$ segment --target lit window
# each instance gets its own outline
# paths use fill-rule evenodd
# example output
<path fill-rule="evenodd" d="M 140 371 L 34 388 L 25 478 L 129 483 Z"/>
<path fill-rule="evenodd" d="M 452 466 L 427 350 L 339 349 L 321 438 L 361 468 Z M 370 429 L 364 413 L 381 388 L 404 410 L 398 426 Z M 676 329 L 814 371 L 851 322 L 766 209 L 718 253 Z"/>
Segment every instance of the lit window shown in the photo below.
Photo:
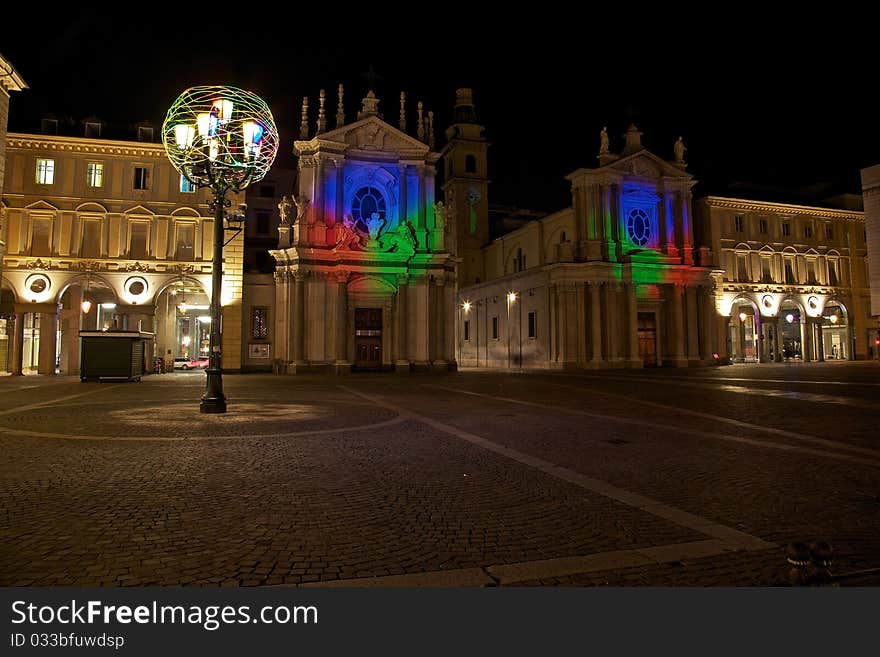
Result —
<path fill-rule="evenodd" d="M 36 181 L 38 184 L 51 185 L 54 181 L 54 166 L 55 164 L 53 159 L 38 158 L 36 161 Z"/>
<path fill-rule="evenodd" d="M 143 259 L 147 257 L 148 228 L 149 226 L 147 222 L 139 221 L 133 221 L 129 223 L 130 238 L 128 259 Z"/>
<path fill-rule="evenodd" d="M 626 228 L 629 239 L 635 244 L 639 246 L 643 246 L 648 242 L 651 237 L 651 229 L 650 220 L 647 213 L 641 209 L 637 208 L 632 210 L 628 213 Z"/>
<path fill-rule="evenodd" d="M 194 184 L 181 173 L 180 180 L 180 191 L 183 193 L 192 193 L 196 191 L 196 188 Z"/>
<path fill-rule="evenodd" d="M 87 165 L 86 177 L 88 186 L 94 188 L 99 188 L 103 186 L 103 175 L 104 167 L 103 163 L 89 162 Z"/>
<path fill-rule="evenodd" d="M 366 222 L 374 215 L 378 215 L 379 218 L 385 218 L 386 208 L 384 197 L 379 190 L 373 187 L 368 186 L 362 188 L 355 193 L 352 203 L 352 215 L 356 223 L 360 222 L 366 227 Z"/>
<path fill-rule="evenodd" d="M 252 335 L 253 339 L 263 340 L 268 338 L 268 309 L 264 307 L 254 307 L 252 310 Z"/>
<path fill-rule="evenodd" d="M 194 248 L 193 250 L 195 225 L 191 223 L 181 223 L 176 226 L 176 234 L 177 238 L 176 242 L 175 259 L 177 260 L 190 261 L 194 259 Z"/>
<path fill-rule="evenodd" d="M 31 256 L 49 256 L 51 253 L 50 236 L 50 219 L 46 218 L 32 218 Z"/>
<path fill-rule="evenodd" d="M 149 168 L 144 166 L 134 166 L 133 189 L 138 190 L 149 190 L 150 176 Z"/>

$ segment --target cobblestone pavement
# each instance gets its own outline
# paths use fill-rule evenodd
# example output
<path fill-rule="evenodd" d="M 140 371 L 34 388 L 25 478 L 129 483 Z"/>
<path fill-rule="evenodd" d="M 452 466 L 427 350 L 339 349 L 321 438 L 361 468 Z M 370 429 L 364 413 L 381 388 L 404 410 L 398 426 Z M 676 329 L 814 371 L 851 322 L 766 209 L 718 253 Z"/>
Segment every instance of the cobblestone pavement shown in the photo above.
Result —
<path fill-rule="evenodd" d="M 836 553 L 831 571 L 861 585 L 880 583 L 880 363 L 864 362 L 584 373 L 496 373 L 469 371 L 446 375 L 357 374 L 345 377 L 224 376 L 229 413 L 204 416 L 197 411 L 205 374 L 200 372 L 148 376 L 140 383 L 83 383 L 68 377 L 0 377 L 0 585 L 441 585 L 710 586 L 787 584 L 786 544 L 793 541 L 830 541 Z"/>

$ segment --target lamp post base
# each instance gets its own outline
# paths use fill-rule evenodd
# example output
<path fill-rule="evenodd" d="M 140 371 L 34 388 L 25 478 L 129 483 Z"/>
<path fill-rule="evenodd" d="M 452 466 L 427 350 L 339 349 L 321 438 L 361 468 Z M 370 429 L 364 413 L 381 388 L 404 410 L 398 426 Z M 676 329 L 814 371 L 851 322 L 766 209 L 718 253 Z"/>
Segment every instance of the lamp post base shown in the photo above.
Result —
<path fill-rule="evenodd" d="M 227 411 L 226 400 L 222 387 L 222 371 L 218 368 L 210 368 L 206 370 L 207 376 L 207 381 L 206 390 L 200 401 L 200 413 L 224 413 Z"/>

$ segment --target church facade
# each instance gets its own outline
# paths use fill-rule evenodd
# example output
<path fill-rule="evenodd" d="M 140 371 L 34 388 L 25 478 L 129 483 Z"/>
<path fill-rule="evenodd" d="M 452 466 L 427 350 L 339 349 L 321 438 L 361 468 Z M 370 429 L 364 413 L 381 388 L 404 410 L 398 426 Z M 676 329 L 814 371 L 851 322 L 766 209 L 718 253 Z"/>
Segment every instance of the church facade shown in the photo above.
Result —
<path fill-rule="evenodd" d="M 465 281 L 459 291 L 459 353 L 462 366 L 562 369 L 635 368 L 660 365 L 684 367 L 717 363 L 724 339 L 715 304 L 715 288 L 723 272 L 714 268 L 706 250 L 695 248 L 691 189 L 695 182 L 685 168 L 681 140 L 675 146 L 675 159 L 667 161 L 643 148 L 639 130 L 631 125 L 625 136 L 625 145 L 619 153 L 613 153 L 603 129 L 598 167 L 571 172 L 572 206 L 528 224 L 491 242 L 483 250 L 481 278 Z"/>
<path fill-rule="evenodd" d="M 443 204 L 435 204 L 435 169 L 440 155 L 433 150 L 432 114 L 425 117 L 420 104 L 415 138 L 406 133 L 405 100 L 402 96 L 399 128 L 380 119 L 377 100 L 371 91 L 364 99 L 356 120 L 346 124 L 341 92 L 335 128 L 327 131 L 322 97 L 316 134 L 310 138 L 305 104 L 301 137 L 294 145 L 299 173 L 295 197 L 282 201 L 278 248 L 270 252 L 275 260 L 275 360 L 277 372 L 348 372 L 355 369 L 445 370 L 455 366 L 454 333 L 455 278 L 454 237 L 450 237 Z"/>

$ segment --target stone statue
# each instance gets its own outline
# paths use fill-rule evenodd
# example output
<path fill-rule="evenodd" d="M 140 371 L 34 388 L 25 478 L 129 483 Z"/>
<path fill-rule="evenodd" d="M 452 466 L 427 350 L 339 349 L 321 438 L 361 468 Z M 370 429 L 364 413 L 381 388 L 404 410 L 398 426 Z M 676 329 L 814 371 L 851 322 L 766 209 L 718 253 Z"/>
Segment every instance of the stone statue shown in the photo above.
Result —
<path fill-rule="evenodd" d="M 684 155 L 686 148 L 684 145 L 681 135 L 674 145 L 674 154 L 676 163 L 684 163 Z"/>
<path fill-rule="evenodd" d="M 379 212 L 375 212 L 365 221 L 368 231 L 368 236 L 370 241 L 378 240 L 380 234 L 387 224 L 387 220 L 380 216 Z"/>
<path fill-rule="evenodd" d="M 292 203 L 291 198 L 285 195 L 286 196 L 282 196 L 281 200 L 278 206 L 280 217 L 280 225 L 288 225 L 293 218 L 292 215 Z"/>
<path fill-rule="evenodd" d="M 351 250 L 356 246 L 361 246 L 361 235 L 356 225 L 349 216 L 345 216 L 342 223 L 336 225 L 337 236 L 335 248 L 343 247 Z"/>
<path fill-rule="evenodd" d="M 607 131 L 607 127 L 603 127 L 600 133 L 600 148 L 599 153 L 600 155 L 609 153 L 609 140 Z"/>
<path fill-rule="evenodd" d="M 308 198 L 301 194 L 301 195 L 297 197 L 293 197 L 293 201 L 296 205 L 297 209 L 297 214 L 294 220 L 295 223 L 300 223 L 307 211 L 310 202 Z"/>
<path fill-rule="evenodd" d="M 434 209 L 435 227 L 438 230 L 442 230 L 446 223 L 446 218 L 445 216 L 446 212 L 445 207 L 442 201 L 435 203 Z"/>

